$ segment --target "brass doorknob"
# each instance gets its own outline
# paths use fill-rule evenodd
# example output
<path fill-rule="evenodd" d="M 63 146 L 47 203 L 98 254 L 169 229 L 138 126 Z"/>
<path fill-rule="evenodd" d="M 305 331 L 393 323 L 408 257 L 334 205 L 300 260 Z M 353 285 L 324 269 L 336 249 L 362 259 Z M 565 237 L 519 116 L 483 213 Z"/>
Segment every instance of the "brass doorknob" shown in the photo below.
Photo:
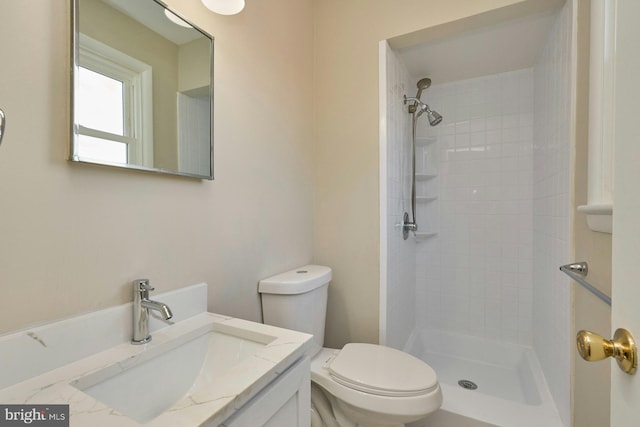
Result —
<path fill-rule="evenodd" d="M 637 348 L 634 340 L 630 332 L 621 328 L 616 330 L 612 340 L 608 340 L 595 333 L 582 330 L 576 335 L 578 352 L 585 361 L 596 361 L 611 357 L 616 359 L 620 368 L 627 374 L 633 374 L 637 366 Z"/>

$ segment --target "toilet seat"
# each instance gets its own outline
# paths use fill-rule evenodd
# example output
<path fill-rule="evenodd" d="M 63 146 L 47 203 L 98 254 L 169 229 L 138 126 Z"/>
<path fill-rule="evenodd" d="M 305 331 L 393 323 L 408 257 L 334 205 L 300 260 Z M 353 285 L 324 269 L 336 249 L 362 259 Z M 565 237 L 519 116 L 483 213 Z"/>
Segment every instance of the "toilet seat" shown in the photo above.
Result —
<path fill-rule="evenodd" d="M 435 372 L 425 363 L 413 358 L 428 369 L 423 370 L 419 367 L 417 377 L 424 377 L 419 381 L 408 384 L 412 385 L 419 384 L 428 386 L 420 388 L 402 386 L 402 382 L 392 383 L 369 381 L 374 377 L 362 376 L 355 376 L 358 370 L 350 371 L 351 361 L 357 359 L 358 353 L 365 352 L 371 360 L 371 355 L 377 353 L 382 346 L 357 344 L 353 355 L 351 349 L 354 344 L 347 344 L 343 350 L 337 350 L 324 348 L 312 359 L 311 374 L 311 380 L 322 388 L 340 403 L 344 403 L 361 411 L 374 414 L 379 418 L 393 420 L 394 423 L 404 423 L 414 421 L 426 416 L 439 408 L 442 403 L 442 394 Z M 391 369 L 387 366 L 384 370 L 388 377 L 402 371 L 397 365 L 393 364 Z M 398 358 L 403 363 L 413 357 L 398 351 L 403 355 Z M 365 364 L 361 358 L 359 364 L 371 366 L 369 359 Z M 346 357 L 341 357 L 342 353 L 347 348 Z M 371 372 L 375 370 L 364 369 L 360 372 Z M 393 360 L 397 360 L 395 356 L 391 356 Z M 386 354 L 386 350 L 381 351 Z"/>
<path fill-rule="evenodd" d="M 437 376 L 431 367 L 422 361 L 408 354 L 392 348 L 378 345 L 359 343 L 348 343 L 328 366 L 330 376 L 337 382 L 347 387 L 364 392 L 383 396 L 400 397 L 419 396 L 434 390 L 438 385 Z"/>

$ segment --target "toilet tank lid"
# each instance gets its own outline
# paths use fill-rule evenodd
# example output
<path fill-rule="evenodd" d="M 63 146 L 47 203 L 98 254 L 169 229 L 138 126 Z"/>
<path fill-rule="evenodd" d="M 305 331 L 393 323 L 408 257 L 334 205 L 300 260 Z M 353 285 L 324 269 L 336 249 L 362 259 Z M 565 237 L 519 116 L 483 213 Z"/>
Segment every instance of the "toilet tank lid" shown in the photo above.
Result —
<path fill-rule="evenodd" d="M 297 294 L 306 293 L 329 283 L 332 277 L 332 271 L 330 267 L 315 265 L 307 265 L 264 279 L 259 282 L 258 293 L 275 294 Z"/>

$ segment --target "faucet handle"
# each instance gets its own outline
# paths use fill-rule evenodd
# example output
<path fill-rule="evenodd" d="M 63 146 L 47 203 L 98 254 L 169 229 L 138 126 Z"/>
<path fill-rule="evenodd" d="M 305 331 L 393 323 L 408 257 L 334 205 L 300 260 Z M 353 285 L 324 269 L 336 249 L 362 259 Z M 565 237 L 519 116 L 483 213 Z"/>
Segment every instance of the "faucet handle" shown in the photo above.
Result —
<path fill-rule="evenodd" d="M 132 282 L 135 290 L 140 291 L 153 291 L 155 288 L 151 286 L 149 282 L 150 282 L 149 279 L 137 279 Z"/>

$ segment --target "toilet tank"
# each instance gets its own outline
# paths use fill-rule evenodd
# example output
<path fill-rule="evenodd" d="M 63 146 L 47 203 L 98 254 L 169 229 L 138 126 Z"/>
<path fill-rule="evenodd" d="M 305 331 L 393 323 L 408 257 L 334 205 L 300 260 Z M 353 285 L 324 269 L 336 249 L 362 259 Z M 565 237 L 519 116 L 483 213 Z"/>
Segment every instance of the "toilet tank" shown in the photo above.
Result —
<path fill-rule="evenodd" d="M 323 347 L 328 287 L 332 274 L 330 267 L 314 265 L 307 265 L 260 281 L 258 290 L 261 295 L 263 312 L 263 322 L 267 324 L 303 332 L 313 334 L 315 351 L 319 351 Z"/>

